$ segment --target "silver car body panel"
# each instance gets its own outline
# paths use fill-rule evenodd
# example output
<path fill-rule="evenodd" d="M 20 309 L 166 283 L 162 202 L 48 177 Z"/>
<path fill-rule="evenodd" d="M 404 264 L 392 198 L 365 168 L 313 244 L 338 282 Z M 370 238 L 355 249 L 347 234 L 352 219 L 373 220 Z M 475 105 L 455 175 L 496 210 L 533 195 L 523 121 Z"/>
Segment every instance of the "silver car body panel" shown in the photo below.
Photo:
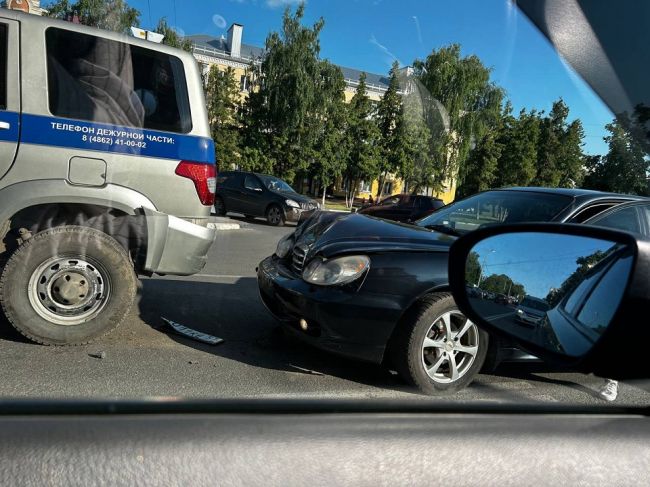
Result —
<path fill-rule="evenodd" d="M 207 222 L 211 208 L 200 203 L 193 181 L 176 175 L 175 170 L 181 160 L 214 161 L 211 139 L 199 69 L 192 55 L 181 50 L 122 35 L 85 26 L 0 8 L 0 23 L 8 25 L 7 99 L 6 110 L 0 110 L 0 115 L 11 118 L 20 129 L 20 140 L 13 141 L 0 139 L 0 223 L 9 219 L 19 210 L 41 204 L 74 203 L 87 204 L 119 210 L 129 215 L 146 214 L 148 238 L 147 272 L 191 274 L 199 271 L 214 237 L 215 231 L 180 219 Z M 88 121 L 57 117 L 50 113 L 49 104 L 46 32 L 50 27 L 77 32 L 136 46 L 175 57 L 182 63 L 191 118 L 191 130 L 182 134 L 131 127 L 109 126 Z M 148 140 L 156 150 L 147 152 L 129 148 L 126 154 L 103 146 L 80 143 L 83 130 L 94 130 L 92 126 L 125 134 L 133 139 Z M 195 160 L 183 154 L 200 155 Z"/>

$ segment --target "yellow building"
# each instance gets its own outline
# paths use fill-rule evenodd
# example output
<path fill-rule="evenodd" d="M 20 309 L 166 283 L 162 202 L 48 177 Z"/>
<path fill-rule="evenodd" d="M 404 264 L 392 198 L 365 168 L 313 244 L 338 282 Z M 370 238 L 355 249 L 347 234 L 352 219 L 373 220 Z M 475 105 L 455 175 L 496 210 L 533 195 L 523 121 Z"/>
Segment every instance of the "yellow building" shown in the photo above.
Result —
<path fill-rule="evenodd" d="M 264 52 L 263 48 L 243 43 L 243 25 L 235 23 L 231 25 L 227 32 L 227 36 L 216 37 L 207 35 L 192 35 L 185 37 L 192 42 L 193 55 L 197 60 L 205 76 L 214 64 L 220 69 L 224 70 L 229 67 L 234 70 L 234 75 L 239 83 L 242 98 L 247 97 L 250 87 L 250 79 L 249 70 L 252 63 L 256 64 L 260 62 Z M 368 96 L 371 100 L 378 102 L 386 91 L 388 87 L 389 80 L 387 76 L 373 73 L 366 73 L 366 80 Z M 362 70 L 340 66 L 347 86 L 344 93 L 346 102 L 350 102 L 356 91 Z M 381 198 L 403 192 L 404 188 L 403 182 L 393 175 L 389 175 L 382 190 Z M 379 180 L 362 182 L 356 197 L 368 200 L 371 194 L 376 199 L 379 187 Z M 426 189 L 422 193 L 439 197 L 447 203 L 453 201 L 455 194 L 455 182 L 445 185 L 445 191 L 441 193 L 433 193 Z M 334 186 L 335 194 L 342 195 L 344 182 L 339 180 Z M 314 191 L 313 181 L 305 181 L 303 186 Z"/>
<path fill-rule="evenodd" d="M 33 14 L 38 15 L 45 15 L 48 11 L 40 6 L 40 0 L 7 0 L 0 3 L 0 7 L 3 7 L 15 10 L 19 10 L 24 12 Z"/>

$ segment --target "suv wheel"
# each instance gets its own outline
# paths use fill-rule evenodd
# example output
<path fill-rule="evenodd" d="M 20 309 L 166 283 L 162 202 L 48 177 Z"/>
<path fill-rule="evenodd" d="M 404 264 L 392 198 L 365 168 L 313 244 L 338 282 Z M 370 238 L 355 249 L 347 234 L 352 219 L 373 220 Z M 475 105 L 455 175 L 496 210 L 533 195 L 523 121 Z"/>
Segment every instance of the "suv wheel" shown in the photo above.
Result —
<path fill-rule="evenodd" d="M 215 199 L 214 206 L 214 210 L 216 215 L 219 216 L 225 216 L 227 211 L 226 208 L 225 204 L 222 198 L 218 196 Z"/>
<path fill-rule="evenodd" d="M 417 309 L 403 322 L 398 330 L 391 348 L 392 361 L 400 374 L 406 381 L 428 394 L 434 394 L 455 392 L 468 386 L 480 370 L 485 359 L 489 340 L 488 334 L 470 321 L 459 311 L 451 295 L 447 293 L 436 293 L 425 298 Z"/>
<path fill-rule="evenodd" d="M 76 226 L 63 226 L 38 233 L 19 247 L 7 262 L 0 279 L 0 302 L 7 318 L 18 331 L 31 340 L 46 345 L 79 345 L 87 343 L 109 332 L 117 326 L 128 312 L 136 295 L 137 281 L 129 255 L 114 239 L 98 230 Z"/>
<path fill-rule="evenodd" d="M 266 213 L 266 217 L 267 221 L 270 225 L 276 226 L 280 226 L 284 225 L 285 220 L 284 219 L 284 215 L 282 209 L 277 205 L 271 205 L 268 209 Z"/>

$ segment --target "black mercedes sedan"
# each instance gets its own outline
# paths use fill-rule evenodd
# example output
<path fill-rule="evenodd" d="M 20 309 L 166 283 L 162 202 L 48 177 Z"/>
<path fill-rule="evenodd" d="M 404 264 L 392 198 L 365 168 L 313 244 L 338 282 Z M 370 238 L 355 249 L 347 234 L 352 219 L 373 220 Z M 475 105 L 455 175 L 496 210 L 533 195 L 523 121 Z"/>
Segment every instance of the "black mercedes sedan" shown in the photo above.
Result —
<path fill-rule="evenodd" d="M 258 282 L 261 298 L 269 311 L 285 325 L 285 329 L 317 347 L 343 355 L 376 363 L 387 363 L 407 381 L 428 394 L 456 391 L 468 385 L 483 366 L 493 368 L 512 345 L 490 337 L 484 330 L 478 328 L 459 311 L 448 289 L 448 249 L 458 236 L 487 225 L 524 222 L 566 222 L 581 223 L 615 206 L 639 197 L 575 189 L 513 188 L 483 192 L 454 203 L 411 225 L 381 219 L 366 215 L 317 212 L 300 224 L 296 231 L 279 241 L 275 254 L 261 261 L 258 270 Z"/>

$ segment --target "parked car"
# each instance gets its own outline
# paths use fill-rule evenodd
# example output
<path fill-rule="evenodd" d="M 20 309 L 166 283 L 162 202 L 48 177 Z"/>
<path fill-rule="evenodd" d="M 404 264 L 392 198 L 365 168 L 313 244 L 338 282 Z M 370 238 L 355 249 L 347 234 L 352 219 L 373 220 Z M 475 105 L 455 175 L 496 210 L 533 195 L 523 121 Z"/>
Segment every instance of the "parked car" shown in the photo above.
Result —
<path fill-rule="evenodd" d="M 550 307 L 546 300 L 527 295 L 519 304 L 515 312 L 515 319 L 520 323 L 526 325 L 531 325 L 536 326 L 542 321 Z"/>
<path fill-rule="evenodd" d="M 137 274 L 167 274 L 190 275 L 203 269 L 215 232 L 207 227 L 215 191 L 215 153 L 206 111 L 200 72 L 192 55 L 181 50 L 107 31 L 1 8 L 0 13 L 0 303 L 9 322 L 28 339 L 47 345 L 85 344 L 117 327 L 133 304 L 137 288 Z"/>
<path fill-rule="evenodd" d="M 364 207 L 358 212 L 360 213 L 381 218 L 403 222 L 412 222 L 424 217 L 432 213 L 446 204 L 440 199 L 428 196 L 404 194 L 389 196 L 377 204 Z"/>
<path fill-rule="evenodd" d="M 457 237 L 480 227 L 507 222 L 582 222 L 607 209 L 638 197 L 576 189 L 514 188 L 483 192 L 452 204 L 411 225 L 373 218 L 363 214 L 341 214 L 317 212 L 279 242 L 275 254 L 263 260 L 258 267 L 258 283 L 262 300 L 271 313 L 283 323 L 287 331 L 316 346 L 339 354 L 376 363 L 390 363 L 406 381 L 428 393 L 458 390 L 468 385 L 483 366 L 490 369 L 516 351 L 514 346 L 488 334 L 467 320 L 459 310 L 448 290 L 448 250 Z M 468 207 L 475 210 L 468 219 Z"/>
<path fill-rule="evenodd" d="M 244 214 L 247 218 L 264 217 L 270 225 L 281 226 L 286 222 L 298 222 L 302 213 L 320 208 L 320 204 L 311 198 L 298 194 L 288 183 L 274 176 L 240 171 L 223 171 L 218 174 L 215 201 L 215 211 L 217 215 L 224 215 L 228 212 Z"/>

